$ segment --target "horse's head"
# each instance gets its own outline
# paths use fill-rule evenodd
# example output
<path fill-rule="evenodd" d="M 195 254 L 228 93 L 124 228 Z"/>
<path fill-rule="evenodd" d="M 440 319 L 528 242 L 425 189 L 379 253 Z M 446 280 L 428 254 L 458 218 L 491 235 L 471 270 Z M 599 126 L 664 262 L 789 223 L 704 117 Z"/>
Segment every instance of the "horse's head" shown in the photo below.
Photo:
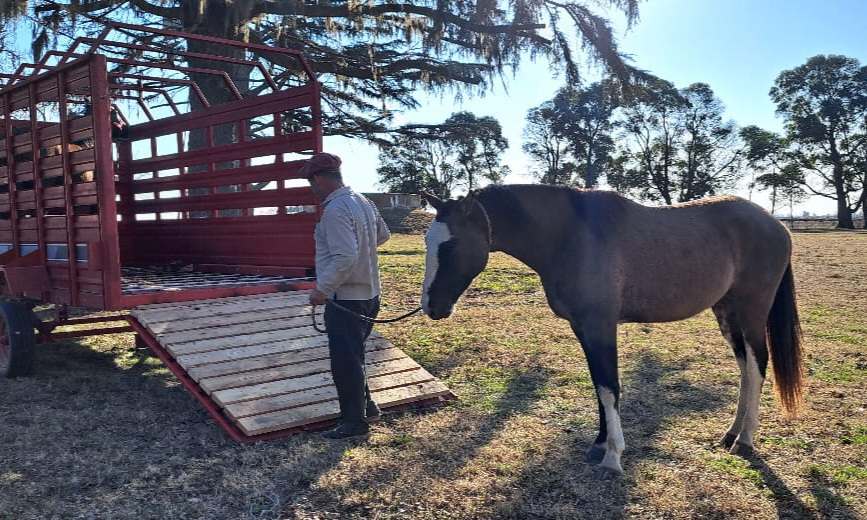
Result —
<path fill-rule="evenodd" d="M 472 193 L 458 200 L 442 200 L 430 194 L 422 195 L 437 211 L 437 215 L 426 235 L 426 267 L 422 300 L 422 308 L 429 317 L 436 320 L 450 316 L 456 302 L 472 281 L 486 266 L 491 247 L 490 224 L 485 210 Z"/>

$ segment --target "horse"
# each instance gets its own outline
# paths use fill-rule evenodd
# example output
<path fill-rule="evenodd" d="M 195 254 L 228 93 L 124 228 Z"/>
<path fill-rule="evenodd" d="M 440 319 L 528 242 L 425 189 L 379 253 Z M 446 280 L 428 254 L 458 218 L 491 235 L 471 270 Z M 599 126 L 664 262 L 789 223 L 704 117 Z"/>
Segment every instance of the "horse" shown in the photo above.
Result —
<path fill-rule="evenodd" d="M 425 237 L 426 255 L 422 300 L 423 313 L 435 320 L 447 318 L 473 279 L 485 269 L 490 253 L 498 250 L 517 259 L 538 273 L 550 308 L 556 316 L 568 320 L 584 352 L 597 398 L 599 422 L 598 436 L 586 452 L 586 460 L 606 470 L 622 474 L 621 458 L 625 445 L 620 416 L 620 388 L 616 340 L 618 324 L 680 321 L 711 307 L 721 331 L 733 351 L 741 374 L 736 418 L 719 442 L 733 454 L 747 456 L 754 450 L 754 436 L 759 424 L 758 408 L 770 352 L 779 398 L 788 416 L 795 414 L 801 400 L 803 375 L 800 328 L 791 263 L 792 242 L 788 230 L 761 207 L 738 197 L 724 196 L 662 207 L 647 207 L 612 192 L 539 185 L 492 185 L 454 200 L 442 200 L 431 194 L 421 195 L 438 212 Z"/>
<path fill-rule="evenodd" d="M 88 170 L 74 176 L 77 182 L 93 182 L 95 179 L 95 174 L 93 170 Z M 86 142 L 82 144 L 70 143 L 66 145 L 67 152 L 75 152 L 94 147 L 93 146 L 92 142 Z M 49 157 L 59 155 L 63 152 L 63 145 L 58 144 L 43 150 L 43 157 Z"/>

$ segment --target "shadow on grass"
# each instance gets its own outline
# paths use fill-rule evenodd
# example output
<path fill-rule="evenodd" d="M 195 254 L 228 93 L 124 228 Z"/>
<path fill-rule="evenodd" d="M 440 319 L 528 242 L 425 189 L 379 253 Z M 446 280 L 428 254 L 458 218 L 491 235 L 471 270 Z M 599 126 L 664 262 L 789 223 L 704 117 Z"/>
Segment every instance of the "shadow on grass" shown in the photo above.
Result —
<path fill-rule="evenodd" d="M 412 472 L 423 468 L 425 478 L 452 480 L 458 478 L 462 469 L 479 456 L 481 451 L 498 437 L 511 417 L 526 414 L 541 397 L 541 393 L 550 377 L 549 371 L 530 361 L 527 366 L 508 380 L 503 391 L 488 407 L 490 413 L 462 417 L 457 421 L 431 431 L 425 437 L 421 446 L 415 446 L 397 455 L 402 459 L 399 470 L 392 465 L 368 468 L 357 474 L 349 475 L 348 481 L 342 481 L 339 486 L 322 490 L 314 503 L 319 513 L 338 514 L 340 518 L 366 518 L 370 512 L 364 508 L 373 506 L 386 517 L 405 518 L 394 501 L 389 504 L 362 504 L 351 503 L 342 499 L 353 491 L 367 489 L 372 485 L 386 493 L 406 493 L 407 487 L 417 483 L 413 482 Z M 402 446 L 391 447 L 400 451 Z M 451 406 L 461 407 L 460 402 Z"/>
<path fill-rule="evenodd" d="M 75 342 L 38 345 L 36 374 L 32 377 L 0 381 L 0 517 L 21 519 L 59 517 L 164 518 L 277 518 L 288 504 L 298 502 L 318 478 L 341 461 L 343 451 L 305 435 L 252 445 L 239 445 L 228 437 L 155 357 L 133 347 L 132 335 L 100 337 L 100 350 Z"/>
<path fill-rule="evenodd" d="M 512 511 L 507 517 L 518 518 L 614 518 L 625 516 L 631 490 L 635 486 L 637 469 L 643 460 L 677 461 L 675 457 L 654 446 L 666 423 L 685 415 L 713 410 L 726 403 L 725 397 L 707 388 L 694 385 L 679 376 L 680 366 L 670 364 L 650 352 L 641 352 L 632 364 L 634 368 L 624 373 L 623 380 L 624 395 L 621 401 L 622 423 L 627 447 L 622 461 L 626 474 L 618 478 L 584 462 L 584 453 L 596 436 L 595 421 L 591 428 L 583 427 L 573 433 L 565 433 L 552 444 L 553 448 L 542 462 L 527 467 L 515 485 L 517 493 L 505 509 Z M 586 395 L 587 400 L 595 399 L 594 395 Z"/>

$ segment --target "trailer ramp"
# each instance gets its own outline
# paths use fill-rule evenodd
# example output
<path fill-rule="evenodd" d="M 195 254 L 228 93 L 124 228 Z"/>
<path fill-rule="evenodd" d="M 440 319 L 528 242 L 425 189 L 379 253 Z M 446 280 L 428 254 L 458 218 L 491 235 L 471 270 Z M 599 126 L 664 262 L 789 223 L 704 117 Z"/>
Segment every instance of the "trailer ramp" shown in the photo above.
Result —
<path fill-rule="evenodd" d="M 140 306 L 131 311 L 129 320 L 142 341 L 153 350 L 232 438 L 242 442 L 276 437 L 299 431 L 327 427 L 339 414 L 336 390 L 332 382 L 326 335 L 316 332 L 312 326 L 307 293 L 287 292 Z M 412 404 L 424 404 L 454 397 L 448 388 L 403 352 L 374 331 L 367 343 L 366 367 L 371 395 L 384 411 Z"/>

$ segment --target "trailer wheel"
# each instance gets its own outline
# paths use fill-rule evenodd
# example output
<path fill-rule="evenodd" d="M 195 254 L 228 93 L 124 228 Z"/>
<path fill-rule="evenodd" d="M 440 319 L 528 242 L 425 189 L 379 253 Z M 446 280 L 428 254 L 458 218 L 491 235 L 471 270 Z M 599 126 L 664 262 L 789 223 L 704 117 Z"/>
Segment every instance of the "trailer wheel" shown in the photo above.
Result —
<path fill-rule="evenodd" d="M 20 377 L 32 375 L 34 362 L 35 339 L 33 325 L 32 311 L 25 305 L 10 301 L 0 301 L 0 376 L 11 377 Z"/>

